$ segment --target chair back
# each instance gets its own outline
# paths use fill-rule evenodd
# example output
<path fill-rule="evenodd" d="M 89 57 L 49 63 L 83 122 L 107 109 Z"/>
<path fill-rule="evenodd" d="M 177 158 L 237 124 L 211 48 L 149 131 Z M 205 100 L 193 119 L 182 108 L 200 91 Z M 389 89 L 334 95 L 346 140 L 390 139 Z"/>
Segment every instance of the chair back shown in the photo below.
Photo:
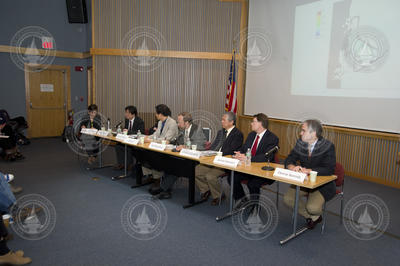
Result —
<path fill-rule="evenodd" d="M 336 181 L 335 179 L 336 185 L 338 187 L 339 187 L 343 186 L 344 182 L 344 178 L 345 172 L 343 167 L 340 163 L 336 163 L 335 168 L 335 174 L 337 177 Z"/>

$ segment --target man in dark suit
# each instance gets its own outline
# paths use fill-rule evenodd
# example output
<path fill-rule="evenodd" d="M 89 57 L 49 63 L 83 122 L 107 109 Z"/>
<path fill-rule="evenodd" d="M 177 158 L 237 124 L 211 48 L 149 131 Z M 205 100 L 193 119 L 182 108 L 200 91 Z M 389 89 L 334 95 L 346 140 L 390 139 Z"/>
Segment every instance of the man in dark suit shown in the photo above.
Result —
<path fill-rule="evenodd" d="M 125 109 L 125 115 L 124 113 L 125 118 L 124 131 L 127 131 L 127 134 L 130 135 L 136 134 L 140 131 L 141 134 L 144 134 L 145 131 L 144 122 L 141 118 L 137 116 L 137 108 L 134 106 L 127 106 Z M 117 160 L 117 165 L 113 169 L 120 170 L 124 168 L 125 158 L 125 148 L 123 144 L 118 143 L 115 147 L 116 154 Z M 133 159 L 132 153 L 132 149 L 130 146 L 127 153 L 127 162 L 134 164 Z"/>
<path fill-rule="evenodd" d="M 317 171 L 319 176 L 333 175 L 336 164 L 335 149 L 334 144 L 322 137 L 322 124 L 317 120 L 306 120 L 302 125 L 301 134 L 301 139 L 299 139 L 285 161 L 285 167 L 290 170 L 308 174 L 312 171 Z M 322 221 L 322 210 L 324 203 L 332 198 L 336 192 L 335 182 L 332 181 L 316 189 L 312 190 L 308 189 L 300 189 L 300 196 L 298 208 L 301 215 L 306 218 L 307 227 L 312 230 L 316 225 Z M 284 203 L 290 207 L 294 207 L 295 195 L 295 189 L 292 185 L 284 196 Z M 306 202 L 302 201 L 302 196 L 306 196 Z"/>
<path fill-rule="evenodd" d="M 251 152 L 251 162 L 264 162 L 268 159 L 273 162 L 274 153 L 268 155 L 268 158 L 264 155 L 279 144 L 279 138 L 275 134 L 268 130 L 268 116 L 262 113 L 260 113 L 253 116 L 253 119 L 251 125 L 252 131 L 248 136 L 244 144 L 238 152 L 235 152 L 235 158 L 245 162 L 246 158 L 245 154 L 249 148 Z M 235 173 L 234 182 L 234 200 L 241 200 L 245 195 L 241 183 L 244 180 L 248 180 L 247 185 L 252 196 L 259 196 L 261 186 L 265 184 L 273 184 L 273 180 L 257 177 L 251 175 L 239 173 Z"/>
<path fill-rule="evenodd" d="M 236 115 L 232 112 L 226 112 L 222 117 L 221 123 L 223 128 L 219 130 L 215 139 L 212 144 L 210 149 L 215 151 L 219 151 L 223 153 L 223 155 L 233 155 L 241 146 L 243 142 L 243 135 L 240 130 L 235 127 L 236 121 Z M 218 183 L 218 176 L 224 173 L 224 170 L 214 167 L 205 166 L 200 164 L 196 168 L 196 184 L 202 194 L 202 199 L 206 200 L 211 195 L 213 199 L 211 203 L 214 206 L 219 204 L 220 195 L 221 195 L 220 187 Z"/>

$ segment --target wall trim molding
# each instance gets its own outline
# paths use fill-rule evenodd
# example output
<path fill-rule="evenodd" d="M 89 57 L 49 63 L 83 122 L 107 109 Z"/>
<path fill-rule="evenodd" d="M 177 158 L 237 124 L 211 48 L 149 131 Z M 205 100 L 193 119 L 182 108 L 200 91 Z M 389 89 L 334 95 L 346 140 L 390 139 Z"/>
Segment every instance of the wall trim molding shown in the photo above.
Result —
<path fill-rule="evenodd" d="M 173 58 L 196 59 L 224 60 L 232 60 L 232 53 L 207 52 L 180 51 L 166 50 L 138 50 L 140 49 L 135 50 L 106 48 L 90 48 L 90 54 L 93 55 L 121 56 L 142 56 L 168 58 Z M 240 55 L 236 54 L 236 60 L 240 59 Z"/>
<path fill-rule="evenodd" d="M 58 50 L 50 50 L 50 51 L 50 55 L 53 56 L 63 58 L 67 58 L 86 59 L 91 57 L 91 56 L 90 52 L 74 52 Z M 21 48 L 13 46 L 1 45 L 0 46 L 0 52 L 7 53 L 25 53 L 27 48 L 21 47 Z M 39 51 L 40 55 L 46 55 L 49 51 L 49 50 L 41 49 L 36 49 Z"/>
<path fill-rule="evenodd" d="M 369 137 L 390 140 L 396 140 L 400 141 L 400 133 L 391 133 L 378 131 L 361 129 L 345 127 L 340 126 L 324 125 L 324 129 L 332 130 L 337 132 L 346 133 L 352 135 Z M 274 118 L 269 117 L 269 121 L 272 121 L 276 123 L 295 125 L 299 125 L 299 121 Z M 239 115 L 239 119 L 252 119 L 252 116 L 246 115 Z"/>

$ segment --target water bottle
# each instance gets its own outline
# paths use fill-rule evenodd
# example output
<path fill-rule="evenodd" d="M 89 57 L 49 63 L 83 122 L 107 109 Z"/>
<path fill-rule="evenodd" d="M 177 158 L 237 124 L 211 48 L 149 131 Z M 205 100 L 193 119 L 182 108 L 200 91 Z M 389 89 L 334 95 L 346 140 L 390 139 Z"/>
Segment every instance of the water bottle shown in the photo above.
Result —
<path fill-rule="evenodd" d="M 110 120 L 108 117 L 107 122 L 107 131 L 110 131 L 111 127 L 110 126 L 111 122 L 110 124 Z"/>
<path fill-rule="evenodd" d="M 188 138 L 186 144 L 187 148 L 190 149 L 191 149 L 191 143 L 190 138 Z"/>
<path fill-rule="evenodd" d="M 117 129 L 117 133 L 120 134 L 122 133 L 122 130 L 120 124 Z"/>
<path fill-rule="evenodd" d="M 137 132 L 137 139 L 140 139 L 141 135 L 141 131 L 139 129 Z"/>
<path fill-rule="evenodd" d="M 245 165 L 247 166 L 251 165 L 251 151 L 249 147 L 246 153 L 246 158 Z"/>

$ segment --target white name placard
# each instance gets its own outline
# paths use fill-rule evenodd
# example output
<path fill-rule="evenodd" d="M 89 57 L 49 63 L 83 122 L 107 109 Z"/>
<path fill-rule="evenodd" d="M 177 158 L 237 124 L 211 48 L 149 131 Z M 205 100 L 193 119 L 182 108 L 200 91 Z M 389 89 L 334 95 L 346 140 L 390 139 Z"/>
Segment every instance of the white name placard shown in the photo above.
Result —
<path fill-rule="evenodd" d="M 199 159 L 201 154 L 201 152 L 196 150 L 184 149 L 182 149 L 179 154 L 183 156 L 192 158 Z"/>
<path fill-rule="evenodd" d="M 213 163 L 230 167 L 236 168 L 239 162 L 239 161 L 240 160 L 231 158 L 220 156 L 216 156 L 213 162 Z"/>
<path fill-rule="evenodd" d="M 97 134 L 98 130 L 94 128 L 88 128 L 87 131 L 88 134 L 95 135 Z"/>
<path fill-rule="evenodd" d="M 97 133 L 98 136 L 105 137 L 109 135 L 109 132 L 104 130 L 99 130 Z"/>
<path fill-rule="evenodd" d="M 128 135 L 122 134 L 117 134 L 116 137 L 117 140 L 123 141 L 127 139 L 128 137 Z"/>
<path fill-rule="evenodd" d="M 166 146 L 167 145 L 154 142 L 151 142 L 149 146 L 149 148 L 157 150 L 164 151 L 166 147 Z"/>
<path fill-rule="evenodd" d="M 138 145 L 139 141 L 138 139 L 128 138 L 130 137 L 126 138 L 123 142 L 127 144 L 129 144 Z"/>
<path fill-rule="evenodd" d="M 274 172 L 273 176 L 290 180 L 303 183 L 303 182 L 307 175 L 303 173 L 295 172 L 287 169 L 277 168 L 276 168 Z"/>
<path fill-rule="evenodd" d="M 98 132 L 98 130 L 93 128 L 82 128 L 80 132 L 83 134 L 87 134 L 94 135 Z"/>

